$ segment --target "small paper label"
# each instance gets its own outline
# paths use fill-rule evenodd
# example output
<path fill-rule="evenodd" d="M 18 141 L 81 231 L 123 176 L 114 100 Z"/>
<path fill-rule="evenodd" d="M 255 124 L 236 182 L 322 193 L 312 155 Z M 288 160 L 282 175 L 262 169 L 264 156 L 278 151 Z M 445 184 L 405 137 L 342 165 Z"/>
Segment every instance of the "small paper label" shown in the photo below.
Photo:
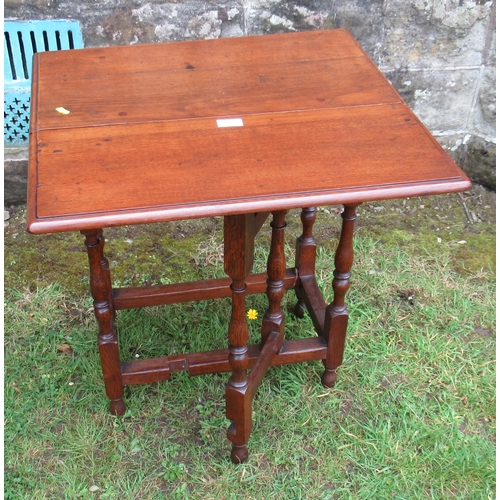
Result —
<path fill-rule="evenodd" d="M 244 125 L 242 119 L 240 118 L 232 118 L 230 119 L 218 119 L 216 120 L 218 128 L 231 127 L 240 127 Z"/>
<path fill-rule="evenodd" d="M 63 107 L 59 107 L 55 108 L 57 112 L 58 112 L 65 115 L 70 114 L 70 111 Z"/>

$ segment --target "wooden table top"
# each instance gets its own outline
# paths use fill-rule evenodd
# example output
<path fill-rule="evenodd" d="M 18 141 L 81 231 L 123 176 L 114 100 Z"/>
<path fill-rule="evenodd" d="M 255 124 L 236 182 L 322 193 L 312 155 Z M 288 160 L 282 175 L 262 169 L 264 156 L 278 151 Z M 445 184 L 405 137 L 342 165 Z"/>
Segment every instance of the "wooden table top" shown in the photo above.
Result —
<path fill-rule="evenodd" d="M 346 30 L 330 30 L 265 36 L 37 53 L 34 57 L 28 191 L 28 231 L 42 233 L 334 204 L 461 191 L 471 186 L 469 180 L 443 150 Z"/>

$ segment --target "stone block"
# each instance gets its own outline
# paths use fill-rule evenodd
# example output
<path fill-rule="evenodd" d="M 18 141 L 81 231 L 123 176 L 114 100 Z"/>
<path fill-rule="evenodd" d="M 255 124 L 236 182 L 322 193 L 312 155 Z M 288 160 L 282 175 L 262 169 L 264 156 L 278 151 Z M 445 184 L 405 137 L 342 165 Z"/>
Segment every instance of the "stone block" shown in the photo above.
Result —
<path fill-rule="evenodd" d="M 324 0 L 301 0 L 297 2 L 285 0 L 251 0 L 248 4 L 248 12 L 247 31 L 249 35 L 257 35 L 310 30 L 323 28 L 328 17 L 327 4 Z"/>
<path fill-rule="evenodd" d="M 387 0 L 385 7 L 385 27 L 381 63 L 385 67 L 398 69 L 403 68 L 435 68 L 465 66 L 478 66 L 482 63 L 484 49 L 491 32 L 492 2 L 478 2 L 470 0 Z"/>
<path fill-rule="evenodd" d="M 474 183 L 480 184 L 491 190 L 496 190 L 496 143 L 488 141 L 478 136 L 461 132 L 463 133 L 437 136 L 436 138 L 451 157 L 464 171 Z"/>
<path fill-rule="evenodd" d="M 26 203 L 27 195 L 27 183 L 28 161 L 27 159 L 11 160 L 4 160 L 4 205 L 13 205 Z"/>
<path fill-rule="evenodd" d="M 496 67 L 496 30 L 495 17 L 494 12 L 491 16 L 489 28 L 483 53 L 483 65 L 490 67 Z"/>
<path fill-rule="evenodd" d="M 380 66 L 381 60 L 382 41 L 384 36 L 384 0 L 335 0 L 331 2 L 331 7 L 328 20 L 325 24 L 325 28 L 343 28 L 348 30 L 373 60 Z"/>
<path fill-rule="evenodd" d="M 470 112 L 474 101 L 474 97 L 480 76 L 480 68 L 460 69 L 417 71 L 400 70 L 386 72 L 386 76 L 403 98 L 427 127 L 432 131 L 439 132 L 449 130 L 466 130 L 468 125 Z"/>
<path fill-rule="evenodd" d="M 371 1 L 361 0 L 337 0 L 332 2 L 323 0 L 251 0 L 248 5 L 248 34 L 266 34 L 319 29 L 328 29 L 343 28 L 348 29 L 351 33 L 372 58 L 377 58 L 377 53 L 380 47 L 380 39 L 382 35 L 382 0 Z"/>
<path fill-rule="evenodd" d="M 464 156 L 464 160 L 461 166 L 464 171 L 473 182 L 480 184 L 491 190 L 496 190 L 496 144 L 474 135 L 471 140 L 466 144 L 466 152 Z"/>
<path fill-rule="evenodd" d="M 133 16 L 141 23 L 149 27 L 153 34 L 153 41 L 160 42 L 202 39 L 212 39 L 224 36 L 243 36 L 243 6 L 237 1 L 230 0 L 226 2 L 202 4 L 196 1 L 184 3 L 145 4 L 133 10 Z"/>
<path fill-rule="evenodd" d="M 496 133 L 496 72 L 494 67 L 485 67 L 482 71 L 476 106 L 474 108 L 472 116 L 472 129 L 481 135 L 489 138 L 490 142 L 495 137 Z"/>

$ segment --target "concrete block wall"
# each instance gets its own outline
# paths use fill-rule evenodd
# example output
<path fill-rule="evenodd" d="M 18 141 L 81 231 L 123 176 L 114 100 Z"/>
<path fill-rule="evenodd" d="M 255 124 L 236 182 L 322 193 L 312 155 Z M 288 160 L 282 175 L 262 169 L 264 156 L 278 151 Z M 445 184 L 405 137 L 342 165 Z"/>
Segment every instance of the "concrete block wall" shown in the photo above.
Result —
<path fill-rule="evenodd" d="M 350 31 L 437 139 L 473 180 L 495 190 L 495 158 L 496 154 L 495 109 L 496 100 L 495 85 L 495 2 L 484 0 L 202 0 L 125 0 L 5 0 L 4 13 L 5 20 L 54 19 L 72 19 L 80 21 L 86 47 L 245 36 L 305 30 L 345 28 Z M 26 150 L 5 150 L 5 203 L 22 203 L 25 199 Z"/>

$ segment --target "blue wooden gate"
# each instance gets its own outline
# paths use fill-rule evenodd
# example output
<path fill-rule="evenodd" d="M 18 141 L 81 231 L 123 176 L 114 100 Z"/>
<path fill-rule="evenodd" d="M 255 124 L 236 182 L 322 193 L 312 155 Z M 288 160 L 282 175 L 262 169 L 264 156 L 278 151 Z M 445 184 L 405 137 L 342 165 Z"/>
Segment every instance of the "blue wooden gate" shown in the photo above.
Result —
<path fill-rule="evenodd" d="M 35 21 L 4 21 L 4 146 L 9 148 L 28 145 L 29 131 L 30 103 L 32 60 L 33 54 L 37 52 L 73 49 L 83 48 L 83 40 L 79 22 L 63 20 L 39 20 Z"/>

